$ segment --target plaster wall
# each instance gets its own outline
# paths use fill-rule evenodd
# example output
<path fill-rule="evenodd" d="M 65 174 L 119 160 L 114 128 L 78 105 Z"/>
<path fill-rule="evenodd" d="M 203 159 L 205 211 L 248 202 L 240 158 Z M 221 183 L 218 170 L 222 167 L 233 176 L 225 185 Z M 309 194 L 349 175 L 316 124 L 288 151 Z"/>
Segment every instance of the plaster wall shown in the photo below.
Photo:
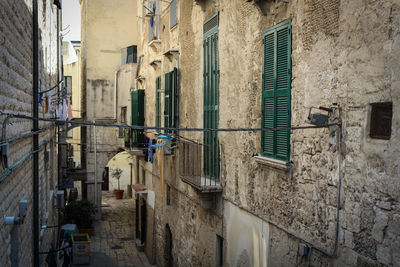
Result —
<path fill-rule="evenodd" d="M 125 105 L 131 98 L 125 98 L 123 103 L 118 104 L 115 92 L 116 73 L 120 67 L 121 59 L 121 49 L 137 44 L 138 40 L 137 33 L 137 19 L 134 15 L 137 9 L 137 1 L 119 0 L 115 1 L 101 0 L 80 0 L 82 28 L 81 32 L 82 40 L 81 44 L 82 50 L 81 54 L 82 66 L 82 106 L 85 112 L 85 120 L 103 123 L 114 124 L 118 121 L 119 105 Z M 104 168 L 112 156 L 121 151 L 124 146 L 123 139 L 118 138 L 118 129 L 97 127 L 96 132 L 97 152 L 95 165 L 94 146 L 94 131 L 93 127 L 88 127 L 83 140 L 90 145 L 86 152 L 87 166 L 87 176 L 88 196 L 99 208 L 101 204 L 101 194 L 97 194 L 97 200 L 94 195 L 94 174 L 97 181 L 101 181 Z M 123 97 L 132 87 L 128 88 L 118 88 L 117 96 L 120 92 Z M 96 218 L 100 218 L 99 213 Z"/>

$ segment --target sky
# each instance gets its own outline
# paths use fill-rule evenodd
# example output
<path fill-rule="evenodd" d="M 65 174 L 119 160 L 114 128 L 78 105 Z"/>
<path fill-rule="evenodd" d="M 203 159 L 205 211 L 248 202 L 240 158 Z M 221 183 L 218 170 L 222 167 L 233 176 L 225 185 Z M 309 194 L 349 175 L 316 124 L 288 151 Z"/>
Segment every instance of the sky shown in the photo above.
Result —
<path fill-rule="evenodd" d="M 78 0 L 65 0 L 63 1 L 62 2 L 62 25 L 63 23 L 62 29 L 65 29 L 62 33 L 63 33 L 64 37 L 63 39 L 65 40 L 74 41 L 80 41 L 81 39 L 81 28 L 80 5 Z M 66 29 L 68 25 L 70 25 L 68 29 Z"/>

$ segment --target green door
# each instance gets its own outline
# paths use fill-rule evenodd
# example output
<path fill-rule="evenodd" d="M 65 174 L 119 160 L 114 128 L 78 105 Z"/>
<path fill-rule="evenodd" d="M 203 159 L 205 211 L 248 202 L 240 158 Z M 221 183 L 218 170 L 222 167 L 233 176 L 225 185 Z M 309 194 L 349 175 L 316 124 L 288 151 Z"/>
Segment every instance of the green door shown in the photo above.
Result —
<path fill-rule="evenodd" d="M 214 129 L 218 128 L 219 116 L 219 69 L 218 46 L 218 24 L 219 16 L 216 14 L 204 23 L 203 42 L 203 48 L 204 64 L 203 68 L 204 84 L 204 128 Z M 204 134 L 204 151 L 203 163 L 204 175 L 212 181 L 219 182 L 220 176 L 220 164 L 218 132 L 206 132 Z"/>

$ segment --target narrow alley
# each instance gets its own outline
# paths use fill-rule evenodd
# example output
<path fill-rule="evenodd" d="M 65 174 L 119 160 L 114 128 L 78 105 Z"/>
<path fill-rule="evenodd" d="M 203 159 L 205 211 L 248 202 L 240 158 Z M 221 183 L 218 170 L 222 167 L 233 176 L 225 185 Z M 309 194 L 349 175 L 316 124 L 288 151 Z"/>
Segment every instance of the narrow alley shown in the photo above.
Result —
<path fill-rule="evenodd" d="M 135 244 L 134 236 L 135 208 L 134 199 L 124 199 L 120 200 L 115 198 L 112 192 L 102 192 L 102 219 L 94 223 L 95 233 L 91 238 L 91 254 L 90 265 L 84 265 L 84 266 L 125 267 L 141 267 L 156 266 L 150 264 L 146 256 L 143 252 L 139 252 Z"/>

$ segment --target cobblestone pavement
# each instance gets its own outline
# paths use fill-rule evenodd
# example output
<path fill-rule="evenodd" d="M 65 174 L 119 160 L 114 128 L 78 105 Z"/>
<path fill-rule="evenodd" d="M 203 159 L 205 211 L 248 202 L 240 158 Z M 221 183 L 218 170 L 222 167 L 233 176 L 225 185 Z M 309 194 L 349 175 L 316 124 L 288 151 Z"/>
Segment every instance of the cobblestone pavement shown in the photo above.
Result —
<path fill-rule="evenodd" d="M 135 225 L 135 205 L 133 199 L 128 199 L 116 200 L 111 192 L 102 191 L 102 220 L 95 222 L 95 234 L 91 238 L 91 257 L 89 266 L 98 267 L 110 267 L 119 266 L 123 267 L 128 266 L 141 267 L 154 266 L 156 265 L 150 265 L 144 253 L 137 250 L 134 239 Z"/>

